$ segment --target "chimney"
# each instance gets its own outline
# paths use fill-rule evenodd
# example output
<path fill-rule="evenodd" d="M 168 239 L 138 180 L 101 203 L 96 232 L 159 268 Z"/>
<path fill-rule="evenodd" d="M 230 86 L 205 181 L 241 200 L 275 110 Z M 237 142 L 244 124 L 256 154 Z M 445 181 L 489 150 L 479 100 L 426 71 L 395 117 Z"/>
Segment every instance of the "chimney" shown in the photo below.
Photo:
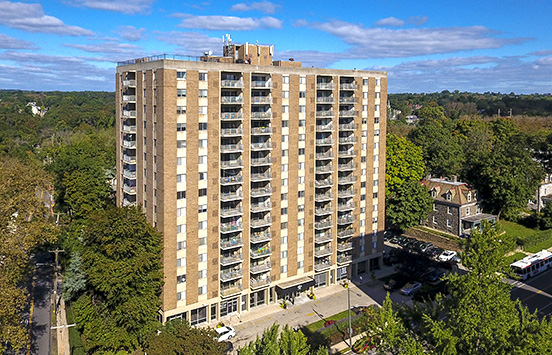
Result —
<path fill-rule="evenodd" d="M 457 176 L 456 175 L 452 175 L 451 178 L 452 182 L 456 183 L 457 181 Z"/>

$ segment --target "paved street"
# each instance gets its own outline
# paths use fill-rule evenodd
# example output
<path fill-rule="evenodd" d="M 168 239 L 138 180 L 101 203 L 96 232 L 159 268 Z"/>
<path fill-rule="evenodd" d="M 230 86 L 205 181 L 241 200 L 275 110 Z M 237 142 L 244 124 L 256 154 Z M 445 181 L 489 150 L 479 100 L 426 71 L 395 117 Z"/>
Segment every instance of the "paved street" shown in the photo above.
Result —
<path fill-rule="evenodd" d="M 51 300 L 53 281 L 53 274 L 54 270 L 50 256 L 47 252 L 42 254 L 37 255 L 34 260 L 36 264 L 36 276 L 34 282 L 34 291 L 31 297 L 34 295 L 33 308 L 33 313 L 31 325 L 31 349 L 30 354 L 37 355 L 49 355 L 51 346 L 50 342 L 51 338 L 51 317 L 52 313 Z"/>
<path fill-rule="evenodd" d="M 548 315 L 552 315 L 552 270 L 549 270 L 529 279 L 524 282 L 520 281 L 513 281 L 514 288 L 511 293 L 513 299 L 518 299 L 529 308 L 531 312 L 537 310 L 537 315 L 541 318 Z"/>

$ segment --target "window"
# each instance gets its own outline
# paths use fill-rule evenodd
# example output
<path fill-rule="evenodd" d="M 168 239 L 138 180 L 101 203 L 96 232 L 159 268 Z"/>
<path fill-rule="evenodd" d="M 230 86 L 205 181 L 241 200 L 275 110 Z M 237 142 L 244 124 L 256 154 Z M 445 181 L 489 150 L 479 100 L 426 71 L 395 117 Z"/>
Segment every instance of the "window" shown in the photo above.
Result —
<path fill-rule="evenodd" d="M 198 125 L 198 127 L 199 131 L 203 131 L 207 130 L 207 123 L 203 122 L 200 122 Z"/>
<path fill-rule="evenodd" d="M 186 123 L 177 123 L 177 132 L 185 132 L 186 130 Z"/>
<path fill-rule="evenodd" d="M 178 275 L 177 278 L 177 284 L 180 284 L 186 282 L 186 275 Z"/>
<path fill-rule="evenodd" d="M 288 237 L 286 236 L 282 236 L 281 239 L 281 244 L 286 244 L 288 240 Z"/>
<path fill-rule="evenodd" d="M 374 131 L 374 136 L 379 136 L 380 132 L 380 131 L 381 130 L 377 129 L 375 130 Z"/>
<path fill-rule="evenodd" d="M 207 81 L 207 77 L 208 77 L 207 73 L 199 73 L 199 81 Z"/>
<path fill-rule="evenodd" d="M 286 208 L 281 208 L 281 215 L 287 215 L 288 211 L 288 209 Z"/>
<path fill-rule="evenodd" d="M 186 207 L 181 207 L 177 208 L 177 217 L 185 216 L 186 214 Z"/>
<path fill-rule="evenodd" d="M 377 113 L 380 109 L 380 105 L 375 105 L 375 110 Z"/>
<path fill-rule="evenodd" d="M 200 230 L 207 229 L 207 221 L 199 221 L 198 224 L 198 229 Z"/>
<path fill-rule="evenodd" d="M 202 279 L 207 277 L 207 270 L 205 269 L 203 269 L 198 271 L 198 279 Z"/>
<path fill-rule="evenodd" d="M 281 200 L 287 200 L 288 198 L 288 193 L 282 193 L 281 196 Z"/>
<path fill-rule="evenodd" d="M 282 151 L 282 157 L 287 157 L 289 153 L 290 152 L 286 149 L 285 149 L 283 150 Z"/>
<path fill-rule="evenodd" d="M 451 228 L 452 226 L 452 220 L 451 219 L 447 219 L 447 227 Z"/>
<path fill-rule="evenodd" d="M 298 198 L 304 198 L 305 196 L 305 192 L 304 190 L 300 190 L 299 192 L 298 190 Z"/>
<path fill-rule="evenodd" d="M 186 259 L 185 257 L 183 258 L 178 258 L 177 261 L 177 267 L 182 267 L 186 266 Z"/>
<path fill-rule="evenodd" d="M 379 168 L 378 167 L 374 167 L 373 171 L 374 169 L 374 172 L 372 173 L 377 174 L 379 173 Z"/>
<path fill-rule="evenodd" d="M 472 196 L 471 192 L 470 191 L 467 195 L 467 198 L 468 202 L 471 202 Z"/>
<path fill-rule="evenodd" d="M 374 124 L 379 124 L 379 117 L 375 117 L 374 120 Z"/>
<path fill-rule="evenodd" d="M 186 158 L 184 157 L 177 157 L 177 165 L 182 166 L 182 165 L 186 165 Z"/>
<path fill-rule="evenodd" d="M 447 214 L 452 214 L 452 210 L 450 206 L 447 206 Z"/>
<path fill-rule="evenodd" d="M 198 97 L 204 98 L 208 97 L 208 91 L 205 89 L 200 89 L 198 92 Z"/>
<path fill-rule="evenodd" d="M 185 199 L 186 197 L 186 191 L 177 191 L 177 199 Z"/>
<path fill-rule="evenodd" d="M 470 209 L 468 206 L 465 211 L 466 211 L 466 216 L 469 216 L 470 214 Z"/>
<path fill-rule="evenodd" d="M 198 205 L 198 213 L 203 213 L 207 212 L 207 205 L 205 204 L 201 205 Z"/>
<path fill-rule="evenodd" d="M 177 79 L 186 79 L 186 72 L 184 71 L 177 71 Z"/>
<path fill-rule="evenodd" d="M 199 148 L 206 148 L 207 146 L 207 139 L 200 139 L 199 142 Z"/>
<path fill-rule="evenodd" d="M 304 223 L 304 218 L 300 218 L 299 220 L 298 218 L 298 226 L 303 226 L 305 222 Z"/>
<path fill-rule="evenodd" d="M 452 193 L 450 191 L 446 194 L 446 198 L 449 202 L 450 201 L 452 197 Z"/>
<path fill-rule="evenodd" d="M 363 92 L 363 98 L 366 99 L 368 98 L 368 92 Z"/>
<path fill-rule="evenodd" d="M 300 91 L 299 94 L 299 98 L 306 98 L 306 91 Z"/>
<path fill-rule="evenodd" d="M 283 105 L 282 108 L 282 113 L 289 113 L 289 106 L 287 105 Z"/>
<path fill-rule="evenodd" d="M 181 241 L 177 242 L 177 250 L 182 250 L 186 249 L 186 241 Z"/>
<path fill-rule="evenodd" d="M 286 251 L 282 251 L 281 253 L 281 257 L 282 259 L 287 258 L 287 256 L 288 252 Z"/>
<path fill-rule="evenodd" d="M 181 234 L 186 233 L 186 225 L 184 224 L 180 224 L 182 225 L 177 225 L 177 234 Z"/>
<path fill-rule="evenodd" d="M 303 176 L 299 176 L 298 179 L 298 183 L 300 184 L 304 184 L 305 182 L 305 177 Z"/>
<path fill-rule="evenodd" d="M 378 180 L 374 180 L 373 182 L 373 186 L 378 186 Z"/>
<path fill-rule="evenodd" d="M 203 188 L 199 189 L 198 195 L 199 197 L 206 196 L 207 196 L 207 190 L 206 188 Z"/>
<path fill-rule="evenodd" d="M 282 265 L 281 268 L 281 273 L 286 273 L 287 271 L 287 265 Z"/>
<path fill-rule="evenodd" d="M 186 89 L 177 89 L 177 97 L 186 97 Z M 145 88 L 144 90 L 144 95 L 145 93 Z"/>
<path fill-rule="evenodd" d="M 298 165 L 298 170 L 304 170 L 305 168 L 305 163 L 303 162 L 299 162 Z"/>
<path fill-rule="evenodd" d="M 177 183 L 182 183 L 186 182 L 186 174 L 178 174 L 177 177 Z"/>
<path fill-rule="evenodd" d="M 373 206 L 373 211 L 378 211 L 378 206 L 379 205 L 375 204 Z"/>
<path fill-rule="evenodd" d="M 283 76 L 282 79 L 283 84 L 289 84 L 289 76 Z"/>
<path fill-rule="evenodd" d="M 288 135 L 282 135 L 282 142 L 288 142 Z"/>
<path fill-rule="evenodd" d="M 363 86 L 367 86 L 368 84 L 368 79 L 363 79 Z"/>
<path fill-rule="evenodd" d="M 298 261 L 297 266 L 298 269 L 300 269 L 304 267 L 304 261 Z"/>
<path fill-rule="evenodd" d="M 363 181 L 361 183 L 361 188 L 365 188 L 366 187 L 366 183 L 367 182 Z"/>
<path fill-rule="evenodd" d="M 380 92 L 375 92 L 375 98 L 378 99 L 380 98 Z"/>
<path fill-rule="evenodd" d="M 306 111 L 306 106 L 304 105 L 300 105 L 299 108 L 299 112 L 301 113 L 305 113 Z"/>
<path fill-rule="evenodd" d="M 304 247 L 298 247 L 297 250 L 297 254 L 300 255 L 304 254 Z"/>
<path fill-rule="evenodd" d="M 288 171 L 288 164 L 282 164 L 281 168 L 282 172 L 284 172 Z"/>
<path fill-rule="evenodd" d="M 177 140 L 177 147 L 178 149 L 185 148 L 186 148 L 186 140 Z"/>
<path fill-rule="evenodd" d="M 368 106 L 367 105 L 363 105 L 362 107 L 362 111 L 366 111 L 364 112 L 368 111 Z"/>
<path fill-rule="evenodd" d="M 366 169 L 361 169 L 361 175 L 364 176 L 366 175 Z"/>
<path fill-rule="evenodd" d="M 177 292 L 177 297 L 176 295 L 177 301 L 185 300 L 186 296 L 186 292 L 184 291 L 180 291 L 182 292 Z"/>
<path fill-rule="evenodd" d="M 198 256 L 198 262 L 203 262 L 207 261 L 207 254 L 205 253 L 200 253 Z"/>
<path fill-rule="evenodd" d="M 306 121 L 304 119 L 300 119 L 299 122 L 299 127 L 305 127 L 306 123 Z"/>
<path fill-rule="evenodd" d="M 306 84 L 306 77 L 300 77 L 299 83 L 302 84 Z"/>
<path fill-rule="evenodd" d="M 289 91 L 283 91 L 282 94 L 282 98 L 289 98 Z"/>
<path fill-rule="evenodd" d="M 305 141 L 305 134 L 299 134 L 298 137 L 299 141 Z"/>
<path fill-rule="evenodd" d="M 199 180 L 207 180 L 207 172 L 199 172 L 198 174 L 199 176 Z"/>
<path fill-rule="evenodd" d="M 305 148 L 299 148 L 298 151 L 298 155 L 305 155 Z"/>
<path fill-rule="evenodd" d="M 380 86 L 381 79 L 377 78 L 376 81 L 375 86 Z"/>
<path fill-rule="evenodd" d="M 373 194 L 373 198 L 375 199 L 378 198 L 378 192 L 374 192 Z"/>
<path fill-rule="evenodd" d="M 207 286 L 201 286 L 199 287 L 198 288 L 198 295 L 201 295 L 206 294 L 207 290 Z"/>
<path fill-rule="evenodd" d="M 186 106 L 177 106 L 177 113 L 178 115 L 185 114 L 186 114 Z"/>
<path fill-rule="evenodd" d="M 207 164 L 207 156 L 205 155 L 201 155 L 203 156 L 198 156 L 198 164 Z"/>
<path fill-rule="evenodd" d="M 207 113 L 207 106 L 199 106 L 198 109 L 198 114 L 202 115 L 206 115 Z"/>
<path fill-rule="evenodd" d="M 282 179 L 282 186 L 288 186 L 288 180 L 289 179 L 286 178 Z"/>
<path fill-rule="evenodd" d="M 282 127 L 285 127 L 283 128 L 289 127 L 289 121 L 287 120 L 282 120 Z"/>
<path fill-rule="evenodd" d="M 304 233 L 302 232 L 300 233 L 298 233 L 298 240 L 304 240 Z"/>
<path fill-rule="evenodd" d="M 305 210 L 305 205 L 303 204 L 299 205 L 298 206 L 298 212 L 304 212 Z"/>
<path fill-rule="evenodd" d="M 288 225 L 288 223 L 286 222 L 282 222 L 281 224 L 281 228 L 282 230 L 287 229 Z M 287 243 L 287 238 L 286 241 Z"/>

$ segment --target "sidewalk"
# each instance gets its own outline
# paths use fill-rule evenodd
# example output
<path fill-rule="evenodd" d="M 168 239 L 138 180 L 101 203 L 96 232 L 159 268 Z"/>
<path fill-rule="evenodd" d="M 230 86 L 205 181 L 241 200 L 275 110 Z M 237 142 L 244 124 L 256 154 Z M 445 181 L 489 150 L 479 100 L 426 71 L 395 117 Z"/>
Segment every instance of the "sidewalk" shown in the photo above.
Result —
<path fill-rule="evenodd" d="M 69 332 L 68 327 L 64 326 L 61 328 L 56 329 L 57 335 L 57 343 L 58 355 L 70 355 Z M 58 326 L 67 325 L 65 310 L 65 302 L 61 296 L 60 299 L 58 310 L 56 314 L 56 323 Z"/>

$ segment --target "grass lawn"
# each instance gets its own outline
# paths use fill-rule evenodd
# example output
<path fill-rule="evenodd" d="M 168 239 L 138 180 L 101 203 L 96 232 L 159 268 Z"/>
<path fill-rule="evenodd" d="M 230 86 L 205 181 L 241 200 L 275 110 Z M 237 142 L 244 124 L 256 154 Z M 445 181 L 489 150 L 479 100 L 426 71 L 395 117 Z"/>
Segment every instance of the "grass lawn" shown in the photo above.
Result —
<path fill-rule="evenodd" d="M 525 253 L 519 252 L 514 253 L 514 254 L 507 257 L 506 256 L 506 261 L 509 265 L 510 264 L 516 260 L 520 260 L 527 256 Z"/>
<path fill-rule="evenodd" d="M 348 311 L 346 310 L 344 311 L 334 315 L 318 321 L 310 324 L 306 327 L 310 332 L 314 332 L 323 327 L 325 322 L 329 320 L 333 320 L 338 321 L 344 319 L 348 317 Z M 351 311 L 351 317 L 355 316 L 355 313 Z"/>
<path fill-rule="evenodd" d="M 537 232 L 534 230 L 515 223 L 503 220 L 499 220 L 498 224 L 509 236 L 513 236 L 517 240 L 523 240 L 535 234 Z"/>
<path fill-rule="evenodd" d="M 552 247 L 552 230 L 546 230 L 538 233 L 539 235 L 544 237 L 548 236 L 548 238 L 539 243 L 536 244 L 529 247 L 524 248 L 524 250 L 529 251 L 527 252 L 535 253 L 548 248 Z"/>

